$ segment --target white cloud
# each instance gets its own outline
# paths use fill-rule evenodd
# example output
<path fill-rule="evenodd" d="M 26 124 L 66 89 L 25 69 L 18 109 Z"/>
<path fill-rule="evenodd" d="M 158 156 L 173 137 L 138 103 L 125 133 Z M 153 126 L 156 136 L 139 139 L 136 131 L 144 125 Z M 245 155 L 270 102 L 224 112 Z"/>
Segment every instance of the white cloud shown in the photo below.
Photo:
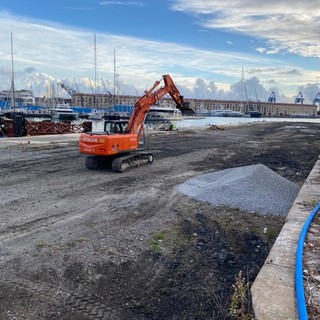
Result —
<path fill-rule="evenodd" d="M 135 1 L 101 1 L 99 4 L 103 6 L 112 5 L 127 5 L 125 6 L 129 5 L 130 7 L 130 5 L 143 7 L 145 5 L 141 2 Z"/>
<path fill-rule="evenodd" d="M 171 9 L 199 15 L 199 22 L 208 28 L 226 30 L 266 40 L 269 47 L 265 53 L 272 54 L 282 52 L 288 52 L 307 57 L 320 57 L 320 47 L 318 39 L 318 22 L 320 18 L 320 8 L 318 0 L 300 1 L 302 0 L 273 0 L 267 1 L 245 0 L 240 1 L 238 0 L 222 1 L 218 0 L 176 0 Z"/>
<path fill-rule="evenodd" d="M 266 49 L 261 47 L 257 48 L 256 47 L 256 51 L 263 53 L 266 52 Z"/>
<path fill-rule="evenodd" d="M 221 88 L 226 89 L 241 78 L 241 67 L 245 66 L 246 74 L 253 76 L 258 76 L 262 84 L 268 88 L 271 80 L 281 87 L 284 92 L 288 89 L 291 94 L 298 85 L 302 86 L 320 80 L 316 72 L 299 70 L 299 73 L 290 73 L 293 67 L 277 60 L 265 59 L 260 56 L 253 56 L 231 52 L 221 52 L 210 50 L 203 50 L 171 43 L 149 41 L 104 33 L 97 35 L 97 58 L 98 78 L 103 77 L 111 86 L 113 81 L 114 59 L 114 49 L 116 54 L 116 66 L 117 80 L 121 85 L 121 91 L 130 90 L 132 94 L 135 87 L 141 91 L 150 86 L 164 74 L 169 73 L 177 84 L 182 84 L 190 93 L 198 79 L 202 79 L 206 84 L 213 82 Z M 21 17 L 14 16 L 6 12 L 0 12 L 0 67 L 5 67 L 9 69 L 11 64 L 10 33 L 13 33 L 15 71 L 19 73 L 26 69 L 29 73 L 33 70 L 56 79 L 69 79 L 69 81 L 83 79 L 94 79 L 94 56 L 93 33 L 83 30 L 55 24 L 44 21 L 32 20 Z M 5 82 L 10 84 L 9 73 Z"/>

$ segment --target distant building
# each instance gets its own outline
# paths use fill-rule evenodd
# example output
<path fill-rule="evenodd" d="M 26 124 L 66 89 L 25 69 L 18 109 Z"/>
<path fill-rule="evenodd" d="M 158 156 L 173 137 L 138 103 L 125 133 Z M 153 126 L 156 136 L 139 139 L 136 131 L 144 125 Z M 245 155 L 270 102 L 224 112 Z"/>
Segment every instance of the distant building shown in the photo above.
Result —
<path fill-rule="evenodd" d="M 222 109 L 246 113 L 250 110 L 260 111 L 264 117 L 272 116 L 278 117 L 285 116 L 310 116 L 312 117 L 317 115 L 317 105 L 313 104 L 293 103 L 283 103 L 252 101 L 223 100 L 205 99 L 185 99 L 185 101 L 194 112 L 199 115 L 209 114 L 213 111 Z M 71 106 L 78 107 L 100 109 L 113 109 L 116 105 L 119 111 L 122 107 L 126 110 L 131 109 L 140 98 L 140 96 L 125 95 L 99 94 L 80 93 L 78 92 L 72 94 L 72 98 L 52 97 L 48 98 L 44 96 L 42 97 L 34 97 L 31 90 L 15 90 L 14 96 L 16 107 L 31 105 L 42 106 L 50 108 L 57 104 L 65 104 L 69 103 Z M 11 102 L 12 94 L 10 90 L 4 90 L 0 92 L 0 108 L 11 107 Z M 175 103 L 171 98 L 167 97 L 160 100 L 157 104 L 162 107 L 175 107 Z"/>
<path fill-rule="evenodd" d="M 35 103 L 35 98 L 31 90 L 27 90 L 23 89 L 24 90 L 15 90 L 14 92 L 14 96 L 15 104 L 17 107 L 21 107 L 29 105 L 34 105 Z M 14 106 L 11 102 L 12 98 L 12 91 L 10 90 L 4 90 L 0 92 L 0 97 L 1 105 L 8 107 Z"/>
<path fill-rule="evenodd" d="M 233 100 L 194 99 L 185 99 L 186 102 L 190 104 L 190 108 L 194 110 L 196 114 L 199 113 L 209 113 L 215 110 L 224 109 L 235 111 L 246 112 L 249 110 L 260 111 L 263 116 L 297 116 L 302 115 L 313 116 L 317 116 L 317 106 L 314 104 L 277 103 L 254 101 L 244 102 Z M 87 107 L 99 109 L 112 108 L 114 105 L 133 106 L 141 96 L 121 95 L 113 96 L 109 94 L 95 94 L 77 93 L 73 95 L 71 105 L 76 106 Z M 170 98 L 163 98 L 158 104 L 159 106 L 174 107 L 176 103 Z"/>
<path fill-rule="evenodd" d="M 190 103 L 190 107 L 196 112 L 203 112 L 207 111 L 209 113 L 215 110 L 224 109 L 246 113 L 249 110 L 260 111 L 262 114 L 262 116 L 296 116 L 300 115 L 315 116 L 317 115 L 317 106 L 314 104 L 303 104 L 281 103 L 275 103 L 255 101 L 251 101 L 245 102 L 230 100 L 223 100 L 201 99 L 187 99 Z"/>

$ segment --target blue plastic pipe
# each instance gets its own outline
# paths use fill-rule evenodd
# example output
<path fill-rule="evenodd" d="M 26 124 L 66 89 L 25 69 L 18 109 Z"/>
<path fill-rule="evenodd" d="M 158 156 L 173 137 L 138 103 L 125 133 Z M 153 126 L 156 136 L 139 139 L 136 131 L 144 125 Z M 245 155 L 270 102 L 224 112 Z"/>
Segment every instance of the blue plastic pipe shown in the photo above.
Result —
<path fill-rule="evenodd" d="M 296 297 L 298 312 L 298 320 L 308 320 L 308 316 L 307 311 L 305 300 L 303 280 L 303 253 L 305 238 L 309 227 L 314 217 L 320 209 L 320 200 L 317 205 L 316 205 L 311 213 L 308 217 L 304 225 L 301 230 L 298 242 L 296 253 L 295 281 Z"/>

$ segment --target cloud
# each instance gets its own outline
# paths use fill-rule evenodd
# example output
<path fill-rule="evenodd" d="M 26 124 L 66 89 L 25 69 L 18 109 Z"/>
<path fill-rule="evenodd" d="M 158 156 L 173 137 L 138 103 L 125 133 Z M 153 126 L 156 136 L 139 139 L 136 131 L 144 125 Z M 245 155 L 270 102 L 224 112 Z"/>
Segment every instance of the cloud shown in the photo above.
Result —
<path fill-rule="evenodd" d="M 267 47 L 262 51 L 268 54 L 275 54 L 283 52 L 296 54 L 305 57 L 319 57 L 320 53 L 320 47 L 318 39 L 318 22 L 320 18 L 320 9 L 318 0 L 303 1 L 297 0 L 290 1 L 286 0 L 273 0 L 267 1 L 245 0 L 242 1 L 236 0 L 225 1 L 215 0 L 208 1 L 204 0 L 175 0 L 172 6 L 172 10 L 182 11 L 198 17 L 199 21 L 204 27 L 211 29 L 218 29 L 254 37 L 265 40 Z"/>
<path fill-rule="evenodd" d="M 127 5 L 132 6 L 130 5 L 142 7 L 145 5 L 141 2 L 135 1 L 102 1 L 99 3 L 101 6 L 114 5 Z"/>
<path fill-rule="evenodd" d="M 24 71 L 26 74 L 30 74 L 36 72 L 36 69 L 33 67 L 27 67 L 29 68 L 25 68 Z"/>
<path fill-rule="evenodd" d="M 96 9 L 96 7 L 92 6 L 87 6 L 83 7 L 77 6 L 64 6 L 63 8 L 68 10 L 81 11 L 91 11 Z"/>
<path fill-rule="evenodd" d="M 270 78 L 284 91 L 294 94 L 297 87 L 320 80 L 317 72 L 308 70 L 301 70 L 279 60 L 241 53 L 207 50 L 174 43 L 144 40 L 137 38 L 113 35 L 108 33 L 97 33 L 97 63 L 98 79 L 104 78 L 112 90 L 114 63 L 114 52 L 116 59 L 116 80 L 122 93 L 142 92 L 149 87 L 164 74 L 169 73 L 177 84 L 180 84 L 184 92 L 190 95 L 201 92 L 206 85 L 211 98 L 225 97 L 227 92 L 231 85 L 240 81 L 242 66 L 245 66 L 245 73 L 251 77 L 258 76 L 261 83 L 268 91 Z M 88 31 L 74 28 L 45 21 L 33 20 L 0 11 L 0 67 L 10 68 L 11 62 L 10 33 L 13 33 L 15 72 L 20 75 L 30 73 L 35 77 L 43 77 L 38 85 L 45 85 L 52 80 L 66 79 L 70 85 L 74 85 L 74 78 L 80 83 L 88 84 L 88 79 L 94 79 L 94 56 L 93 33 Z M 0 83 L 0 87 L 10 83 L 10 73 Z"/>
<path fill-rule="evenodd" d="M 171 43 L 144 40 L 122 36 L 117 36 L 105 33 L 106 34 L 97 34 L 97 50 L 98 72 L 105 78 L 112 78 L 114 49 L 116 53 L 117 73 L 128 82 L 137 83 L 141 86 L 152 85 L 155 80 L 164 73 L 172 73 L 181 78 L 190 77 L 201 77 L 212 80 L 220 75 L 240 77 L 241 68 L 239 64 L 251 66 L 255 65 L 255 58 L 248 56 L 240 56 L 236 53 L 216 52 L 189 47 Z M 10 65 L 10 33 L 13 33 L 15 69 L 23 69 L 27 67 L 31 67 L 56 77 L 66 76 L 77 77 L 88 77 L 93 78 L 94 66 L 93 34 L 88 32 L 71 28 L 67 26 L 50 24 L 42 21 L 36 21 L 0 13 L 0 35 L 1 47 L 0 64 Z"/>
<path fill-rule="evenodd" d="M 279 74 L 284 75 L 302 75 L 302 72 L 300 70 L 296 69 L 290 69 L 292 70 L 288 70 L 279 72 Z"/>
<path fill-rule="evenodd" d="M 267 51 L 266 48 L 258 47 L 260 48 L 256 48 L 256 52 L 257 51 L 261 53 L 263 53 Z"/>

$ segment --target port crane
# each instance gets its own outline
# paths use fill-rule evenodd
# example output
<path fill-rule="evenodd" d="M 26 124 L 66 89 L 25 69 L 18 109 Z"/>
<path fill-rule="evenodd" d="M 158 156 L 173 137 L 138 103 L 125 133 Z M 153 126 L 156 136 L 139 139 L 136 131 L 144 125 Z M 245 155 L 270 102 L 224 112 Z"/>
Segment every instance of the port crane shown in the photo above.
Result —
<path fill-rule="evenodd" d="M 60 85 L 72 98 L 76 93 L 77 95 L 78 91 L 61 82 L 59 82 L 58 85 Z"/>
<path fill-rule="evenodd" d="M 154 159 L 153 153 L 149 152 L 143 152 L 145 143 L 143 134 L 144 130 L 144 123 L 147 113 L 154 104 L 167 94 L 174 100 L 178 107 L 183 109 L 185 105 L 184 99 L 180 94 L 169 74 L 162 76 L 161 80 L 156 81 L 150 90 L 145 91 L 145 94 L 136 102 L 131 116 L 128 122 L 120 119 L 104 121 L 104 132 L 89 132 L 80 134 L 79 145 L 80 153 L 87 155 L 85 162 L 85 166 L 89 169 L 98 169 L 111 163 L 113 171 L 122 172 L 130 168 L 152 163 Z M 162 80 L 164 81 L 164 85 L 156 90 Z"/>
<path fill-rule="evenodd" d="M 113 99 L 111 92 L 107 90 L 105 83 L 103 78 L 101 76 L 101 80 L 104 90 L 105 94 L 108 95 L 107 106 L 109 109 L 111 102 L 112 104 L 112 97 Z"/>
<path fill-rule="evenodd" d="M 276 97 L 274 92 L 272 91 L 268 99 L 268 103 L 276 103 Z"/>
<path fill-rule="evenodd" d="M 319 91 L 313 100 L 313 104 L 320 103 L 320 93 Z"/>
<path fill-rule="evenodd" d="M 258 97 L 257 90 L 255 89 L 256 102 L 257 101 L 259 104 L 261 102 Z"/>
<path fill-rule="evenodd" d="M 298 103 L 303 104 L 304 99 L 302 93 L 303 92 L 299 92 L 299 93 L 295 100 L 295 103 L 298 104 Z"/>

